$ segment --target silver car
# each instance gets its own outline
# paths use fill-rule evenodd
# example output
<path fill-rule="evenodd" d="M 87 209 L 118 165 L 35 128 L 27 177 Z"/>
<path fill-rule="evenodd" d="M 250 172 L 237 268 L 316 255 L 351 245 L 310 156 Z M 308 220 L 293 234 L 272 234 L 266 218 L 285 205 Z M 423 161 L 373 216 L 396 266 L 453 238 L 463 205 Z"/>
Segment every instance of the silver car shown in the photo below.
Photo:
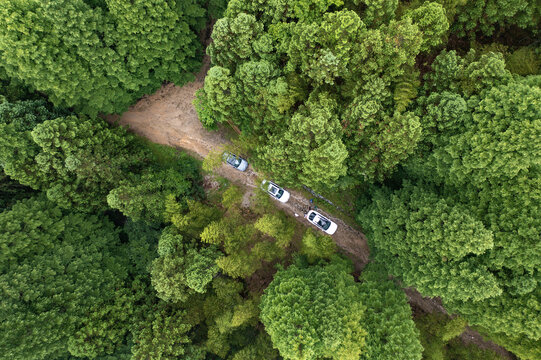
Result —
<path fill-rule="evenodd" d="M 327 234 L 331 235 L 335 233 L 337 229 L 337 224 L 332 221 L 328 219 L 318 212 L 314 210 L 310 210 L 305 216 L 308 220 L 310 222 L 320 229 L 327 233 Z"/>
<path fill-rule="evenodd" d="M 223 160 L 231 166 L 240 171 L 244 171 L 246 170 L 248 166 L 248 162 L 246 160 L 235 154 L 227 152 L 224 152 L 223 156 Z"/>
<path fill-rule="evenodd" d="M 290 197 L 290 193 L 276 184 L 272 182 L 264 179 L 261 185 L 262 189 L 265 191 L 272 197 L 283 203 L 286 203 Z"/>

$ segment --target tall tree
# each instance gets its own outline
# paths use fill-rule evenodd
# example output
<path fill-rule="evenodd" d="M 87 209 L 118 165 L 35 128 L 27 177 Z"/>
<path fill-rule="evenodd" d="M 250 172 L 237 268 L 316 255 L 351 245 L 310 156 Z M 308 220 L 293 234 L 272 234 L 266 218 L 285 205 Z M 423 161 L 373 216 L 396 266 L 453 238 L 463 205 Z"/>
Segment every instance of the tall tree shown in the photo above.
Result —
<path fill-rule="evenodd" d="M 539 236 L 541 225 L 538 215 L 541 203 L 539 154 L 541 131 L 541 113 L 536 105 L 541 99 L 539 76 L 519 77 L 508 72 L 502 54 L 491 52 L 479 55 L 472 51 L 462 58 L 454 52 L 443 51 L 432 64 L 433 71 L 426 74 L 425 81 L 415 112 L 422 120 L 422 140 L 415 156 L 407 163 L 403 174 L 415 182 L 414 189 L 409 185 L 385 194 L 379 192 L 370 210 L 365 209 L 360 219 L 366 223 L 377 248 L 376 255 L 388 259 L 389 271 L 409 284 L 417 286 L 424 295 L 440 296 L 449 311 L 461 314 L 467 321 L 525 359 L 535 358 L 535 349 L 541 337 L 541 330 L 537 321 L 540 298 L 539 275 L 541 263 Z M 461 233 L 466 242 L 458 241 L 465 254 L 462 258 L 453 248 L 446 245 L 449 235 L 434 243 L 424 244 L 425 235 L 436 236 L 453 224 L 454 213 L 459 215 L 455 235 Z M 406 241 L 399 244 L 390 240 L 400 227 Z M 431 208 L 430 214 L 411 208 L 425 201 Z M 419 245 L 432 251 L 432 255 L 415 250 Z M 447 217 L 441 211 L 443 202 L 451 211 Z M 405 244 L 410 255 L 404 256 L 400 250 Z M 376 219 L 375 213 L 394 220 Z M 396 220 L 404 214 L 408 220 Z M 445 284 L 438 282 L 447 277 Z"/>
<path fill-rule="evenodd" d="M 216 264 L 216 260 L 219 254 L 215 247 L 197 248 L 195 242 L 188 239 L 184 239 L 174 228 L 168 227 L 162 233 L 158 245 L 158 251 L 159 257 L 152 262 L 151 269 L 151 273 L 152 283 L 158 294 L 158 296 L 164 300 L 172 302 L 182 302 L 187 300 L 189 296 L 195 293 L 205 293 L 206 287 L 212 280 L 219 270 Z"/>
<path fill-rule="evenodd" d="M 116 291 L 122 288 L 127 275 L 127 263 L 117 255 L 119 236 L 112 223 L 103 218 L 64 211 L 42 197 L 22 201 L 0 214 L 0 224 L 2 228 L 0 266 L 0 286 L 3 300 L 0 312 L 0 325 L 3 336 L 0 340 L 2 358 L 21 359 L 40 359 L 68 354 L 68 345 L 79 356 L 95 356 L 96 352 L 113 351 L 115 347 L 115 339 L 122 338 L 128 328 L 121 314 L 126 314 L 121 297 Z M 85 329 L 97 328 L 108 330 L 86 333 L 84 347 L 80 347 L 77 338 L 85 333 Z M 109 313 L 119 317 L 111 327 L 105 324 L 113 318 L 105 315 Z"/>
<path fill-rule="evenodd" d="M 368 307 L 361 322 L 362 326 L 367 331 L 366 342 L 366 349 L 361 355 L 361 359 L 367 359 L 390 360 L 394 359 L 417 360 L 422 359 L 422 348 L 418 331 L 412 318 L 412 310 L 403 291 L 387 278 L 385 268 L 380 265 L 372 263 L 364 268 L 360 277 L 360 294 L 363 303 Z"/>
<path fill-rule="evenodd" d="M 362 210 L 358 218 L 367 232 L 370 244 L 375 250 L 375 258 L 388 267 L 390 273 L 402 279 L 407 286 L 414 286 L 425 295 L 439 296 L 445 299 L 454 299 L 478 301 L 500 295 L 503 291 L 495 277 L 483 263 L 481 255 L 494 246 L 492 231 L 488 230 L 463 207 L 449 205 L 447 202 L 425 188 L 407 185 L 393 193 L 377 192 L 374 197 L 372 205 Z"/>
<path fill-rule="evenodd" d="M 211 128 L 218 122 L 228 122 L 238 126 L 249 141 L 255 162 L 284 184 L 302 184 L 321 189 L 383 179 L 393 172 L 398 163 L 406 159 L 418 145 L 420 131 L 419 119 L 414 115 L 403 111 L 403 103 L 397 113 L 390 94 L 395 82 L 401 81 L 401 76 L 414 65 L 423 44 L 423 32 L 410 16 L 394 20 L 396 2 L 360 1 L 319 1 L 315 3 L 296 0 L 285 6 L 273 2 L 231 1 L 223 19 L 219 20 L 214 28 L 209 52 L 213 66 L 210 70 L 203 89 L 197 95 L 196 108 L 204 125 Z M 435 45 L 443 31 L 438 21 L 447 22 L 446 16 L 421 18 L 413 16 L 427 34 L 426 40 Z M 444 11 L 436 3 L 434 13 L 441 15 Z M 376 85 L 375 95 L 369 91 Z"/>
<path fill-rule="evenodd" d="M 275 346 L 285 359 L 310 359 L 319 358 L 342 359 L 358 359 L 364 347 L 365 332 L 360 324 L 365 308 L 361 303 L 353 277 L 347 273 L 351 270 L 346 263 L 342 260 L 328 265 L 316 265 L 304 267 L 294 264 L 285 269 L 279 270 L 261 300 L 261 319 Z"/>
<path fill-rule="evenodd" d="M 101 1 L 99 7 L 91 7 L 82 0 L 38 1 L 9 0 L 3 4 L 0 19 L 0 54 L 3 66 L 10 77 L 20 79 L 33 88 L 47 94 L 56 106 L 73 107 L 82 112 L 93 115 L 98 112 L 115 113 L 123 111 L 137 98 L 158 88 L 166 80 L 181 84 L 193 78 L 192 73 L 201 65 L 197 57 L 202 49 L 196 34 L 203 24 L 205 13 L 197 1 L 169 1 L 163 0 L 126 2 L 114 0 Z M 10 56 L 15 51 L 19 56 Z"/>
<path fill-rule="evenodd" d="M 0 104 L 0 161 L 5 173 L 22 184 L 29 186 L 35 189 L 40 188 L 39 171 L 39 166 L 35 163 L 35 158 L 39 152 L 39 147 L 33 140 L 31 133 L 35 126 L 47 120 L 54 119 L 60 115 L 55 111 L 51 111 L 44 100 L 39 100 L 35 101 L 29 100 L 28 101 L 4 102 Z"/>

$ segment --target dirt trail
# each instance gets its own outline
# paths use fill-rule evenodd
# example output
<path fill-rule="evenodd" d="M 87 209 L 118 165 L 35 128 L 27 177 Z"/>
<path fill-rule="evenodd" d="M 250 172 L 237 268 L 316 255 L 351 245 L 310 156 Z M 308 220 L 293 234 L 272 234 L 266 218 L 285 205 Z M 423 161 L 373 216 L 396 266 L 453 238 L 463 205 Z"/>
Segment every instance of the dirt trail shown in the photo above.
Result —
<path fill-rule="evenodd" d="M 196 76 L 196 80 L 181 87 L 170 84 L 165 85 L 155 93 L 144 97 L 140 100 L 121 116 L 107 116 L 107 121 L 129 127 L 131 131 L 152 141 L 158 143 L 184 149 L 193 154 L 203 158 L 214 148 L 228 143 L 227 139 L 218 131 L 209 132 L 203 128 L 192 103 L 195 96 L 195 92 L 203 86 L 204 77 L 210 66 L 208 57 L 205 56 L 203 67 Z M 369 261 L 369 248 L 364 234 L 344 223 L 341 219 L 325 214 L 332 220 L 338 224 L 338 230 L 332 237 L 343 253 L 352 259 L 358 271 Z M 258 177 L 251 167 L 245 172 L 241 172 L 223 164 L 216 172 L 220 175 L 239 185 L 251 188 L 258 186 Z M 303 218 L 303 212 L 307 210 L 309 205 L 309 200 L 296 191 L 291 191 L 291 197 L 287 204 L 275 203 L 280 207 L 305 225 L 309 225 L 308 221 Z M 429 312 L 436 311 L 446 312 L 437 299 L 424 298 L 414 289 L 405 290 L 411 303 Z M 484 341 L 478 333 L 470 330 L 462 336 L 466 342 L 472 342 L 483 348 L 490 348 L 497 351 L 508 359 L 512 359 L 507 351 L 493 343 Z"/>
<path fill-rule="evenodd" d="M 154 94 L 144 97 L 121 116 L 111 116 L 107 120 L 124 126 L 128 126 L 131 131 L 154 142 L 184 149 L 195 155 L 203 158 L 213 149 L 229 142 L 220 132 L 215 131 L 209 132 L 202 127 L 192 102 L 195 96 L 195 92 L 203 86 L 204 76 L 209 67 L 207 56 L 202 69 L 197 75 L 195 80 L 180 88 L 170 83 L 164 86 Z M 337 244 L 355 263 L 357 270 L 369 261 L 369 249 L 364 234 L 354 229 L 340 219 L 324 214 L 338 224 L 338 229 L 333 238 Z M 251 167 L 245 172 L 240 172 L 227 165 L 222 165 L 216 172 L 220 175 L 236 183 L 251 188 L 258 186 L 258 175 Z M 291 198 L 285 205 L 276 201 L 277 205 L 303 223 L 308 224 L 302 215 L 308 209 L 309 201 L 296 191 L 291 191 Z"/>

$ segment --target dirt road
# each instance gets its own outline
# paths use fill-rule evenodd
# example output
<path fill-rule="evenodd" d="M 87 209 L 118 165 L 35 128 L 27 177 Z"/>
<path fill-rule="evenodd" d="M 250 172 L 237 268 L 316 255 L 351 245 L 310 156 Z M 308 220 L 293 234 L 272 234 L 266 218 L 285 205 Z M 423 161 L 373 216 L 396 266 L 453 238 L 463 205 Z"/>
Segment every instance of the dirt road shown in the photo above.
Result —
<path fill-rule="evenodd" d="M 111 117 L 107 119 L 125 126 L 129 126 L 130 130 L 154 142 L 186 149 L 191 153 L 204 158 L 213 149 L 229 142 L 220 132 L 215 131 L 209 132 L 202 127 L 192 103 L 197 90 L 203 86 L 204 75 L 208 69 L 208 58 L 206 62 L 194 81 L 181 87 L 170 84 L 164 86 L 153 95 L 145 96 L 120 117 Z M 324 214 L 338 224 L 338 229 L 333 238 L 342 251 L 353 260 L 357 270 L 367 263 L 369 256 L 369 249 L 364 235 L 337 218 Z M 218 174 L 240 185 L 250 188 L 258 187 L 258 175 L 251 167 L 244 173 L 223 164 L 217 171 Z M 288 189 L 291 193 L 291 199 L 285 204 L 275 203 L 292 216 L 306 225 L 310 225 L 303 217 L 303 212 L 308 209 L 309 201 L 299 193 Z"/>
<path fill-rule="evenodd" d="M 154 142 L 187 150 L 192 154 L 203 158 L 213 149 L 229 142 L 220 132 L 208 132 L 202 126 L 192 103 L 196 91 L 203 86 L 204 77 L 209 67 L 209 61 L 206 57 L 201 71 L 197 75 L 195 81 L 180 87 L 169 84 L 164 86 L 154 94 L 144 97 L 121 116 L 111 116 L 106 119 L 110 122 L 116 122 L 124 126 L 128 126 L 131 131 Z M 325 214 L 332 220 L 338 224 L 338 230 L 332 237 L 343 253 L 352 259 L 357 270 L 361 269 L 369 260 L 369 249 L 364 234 L 352 228 L 341 220 L 332 216 Z M 258 186 L 258 177 L 251 167 L 245 172 L 238 171 L 229 166 L 223 165 L 215 172 L 239 185 L 252 189 Z M 309 200 L 296 191 L 291 191 L 291 197 L 287 204 L 275 203 L 303 224 L 311 226 L 303 217 L 303 212 L 309 207 Z M 446 312 L 437 299 L 424 298 L 414 289 L 405 289 L 411 303 L 427 312 L 437 311 Z M 466 343 L 472 342 L 483 348 L 488 348 L 496 351 L 508 359 L 512 359 L 507 351 L 491 342 L 485 342 L 478 333 L 469 330 L 461 336 Z"/>

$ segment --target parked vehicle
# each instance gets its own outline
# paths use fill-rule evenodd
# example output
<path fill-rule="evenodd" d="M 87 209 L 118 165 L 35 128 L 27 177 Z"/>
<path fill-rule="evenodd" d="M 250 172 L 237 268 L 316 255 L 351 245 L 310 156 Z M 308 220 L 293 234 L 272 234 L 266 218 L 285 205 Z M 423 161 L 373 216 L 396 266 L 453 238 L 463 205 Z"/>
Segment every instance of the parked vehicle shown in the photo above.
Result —
<path fill-rule="evenodd" d="M 314 210 L 310 210 L 305 216 L 308 220 L 310 222 L 320 229 L 327 233 L 327 234 L 331 235 L 335 233 L 337 229 L 337 224 L 328 219 L 316 211 Z"/>
<path fill-rule="evenodd" d="M 227 152 L 224 152 L 223 156 L 223 160 L 230 165 L 240 171 L 244 171 L 246 170 L 248 166 L 248 162 L 246 160 L 235 154 Z"/>
<path fill-rule="evenodd" d="M 272 182 L 264 179 L 261 185 L 262 189 L 264 190 L 272 197 L 283 203 L 285 203 L 289 200 L 290 196 L 290 193 L 281 187 L 276 184 Z"/>

